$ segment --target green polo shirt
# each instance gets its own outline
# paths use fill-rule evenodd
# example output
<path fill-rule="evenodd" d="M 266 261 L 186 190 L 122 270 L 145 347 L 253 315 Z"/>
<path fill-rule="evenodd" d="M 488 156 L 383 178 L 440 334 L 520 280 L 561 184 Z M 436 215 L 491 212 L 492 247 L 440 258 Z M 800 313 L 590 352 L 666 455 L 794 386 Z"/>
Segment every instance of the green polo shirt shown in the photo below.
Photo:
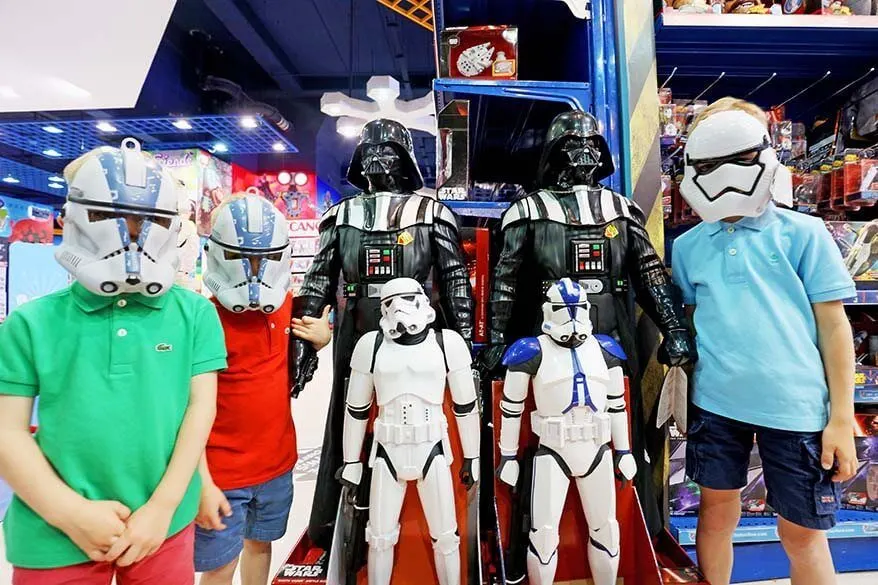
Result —
<path fill-rule="evenodd" d="M 75 282 L 71 287 L 27 303 L 12 313 L 0 328 L 0 394 L 39 398 L 37 444 L 63 481 L 81 495 L 92 500 L 118 500 L 135 511 L 148 500 L 162 478 L 172 454 L 189 400 L 191 377 L 227 367 L 224 336 L 215 307 L 204 297 L 176 286 L 160 297 L 129 296 L 99 297 Z M 50 526 L 16 496 L 3 522 L 8 562 L 21 568 L 54 568 L 86 562 L 88 558 L 63 533 Z M 194 520 L 199 502 L 200 482 L 197 472 L 172 520 L 168 535 L 176 534 Z"/>

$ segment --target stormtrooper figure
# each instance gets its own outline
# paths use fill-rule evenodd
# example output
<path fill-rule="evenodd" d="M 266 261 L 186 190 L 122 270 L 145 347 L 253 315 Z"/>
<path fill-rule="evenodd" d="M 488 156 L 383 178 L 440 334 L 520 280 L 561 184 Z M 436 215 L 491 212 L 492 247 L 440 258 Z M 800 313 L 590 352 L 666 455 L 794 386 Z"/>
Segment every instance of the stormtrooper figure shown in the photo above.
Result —
<path fill-rule="evenodd" d="M 204 277 L 205 285 L 223 306 L 233 312 L 240 313 L 246 310 L 260 310 L 265 313 L 272 313 L 282 306 L 287 296 L 291 278 L 291 254 L 287 223 L 282 213 L 261 196 L 249 194 L 225 203 L 215 211 L 216 216 L 207 245 L 208 269 Z"/>
<path fill-rule="evenodd" d="M 69 188 L 68 196 L 63 213 L 63 239 L 55 254 L 59 263 L 87 289 L 98 295 L 111 296 L 126 293 L 138 293 L 148 296 L 160 296 L 173 285 L 179 262 L 176 242 L 181 228 L 175 180 L 152 157 L 142 153 L 139 141 L 126 137 L 120 148 L 101 147 L 70 164 L 65 172 Z"/>
<path fill-rule="evenodd" d="M 363 478 L 362 450 L 374 393 L 378 408 L 369 463 L 372 469 L 366 538 L 368 543 L 368 582 L 372 585 L 389 585 L 393 566 L 393 550 L 399 538 L 399 517 L 408 482 L 415 480 L 432 539 L 436 569 L 440 585 L 456 585 L 460 583 L 459 539 L 450 465 L 452 456 L 443 409 L 446 381 L 450 390 L 464 457 L 460 478 L 468 490 L 478 480 L 480 432 L 480 419 L 468 345 L 459 334 L 451 330 L 434 330 L 429 328 L 436 314 L 420 284 L 412 278 L 399 278 L 382 285 L 380 330 L 363 335 L 353 350 L 344 421 L 343 448 L 344 463 L 338 473 L 339 479 L 348 486 L 358 487 Z"/>
<path fill-rule="evenodd" d="M 503 359 L 507 371 L 501 408 L 503 416 L 500 437 L 501 463 L 497 472 L 499 479 L 510 486 L 518 484 L 519 466 L 517 459 L 521 421 L 529 385 L 533 381 L 535 409 L 531 414 L 532 431 L 539 437 L 539 446 L 534 459 L 527 572 L 532 585 L 549 585 L 553 583 L 558 560 L 559 527 L 570 479 L 575 481 L 589 528 L 588 559 L 595 585 L 615 585 L 619 561 L 619 527 L 616 517 L 616 491 L 610 445 L 612 441 L 619 478 L 628 481 L 635 476 L 637 465 L 630 450 L 622 362 L 627 358 L 618 343 L 608 335 L 593 335 L 586 290 L 571 278 L 564 278 L 549 288 L 543 308 L 542 336 L 520 339 L 510 346 Z"/>
<path fill-rule="evenodd" d="M 706 223 L 715 223 L 729 217 L 760 216 L 774 197 L 789 190 L 790 176 L 786 168 L 781 165 L 772 146 L 767 129 L 763 123 L 744 111 L 734 110 L 715 113 L 702 120 L 690 134 L 686 145 L 684 177 L 680 190 L 689 205 Z"/>
<path fill-rule="evenodd" d="M 347 179 L 364 192 L 342 201 L 328 210 L 321 219 L 319 249 L 299 291 L 295 316 L 319 316 L 325 304 L 336 305 L 339 279 L 343 279 L 342 293 L 345 299 L 334 338 L 334 377 L 314 501 L 309 526 L 309 537 L 319 548 L 330 550 L 342 487 L 333 477 L 342 462 L 341 431 L 343 422 L 345 387 L 350 370 L 350 356 L 359 337 L 379 328 L 381 286 L 397 277 L 413 278 L 423 285 L 432 277 L 432 288 L 438 293 L 442 325 L 457 332 L 469 343 L 472 337 L 473 296 L 455 215 L 442 202 L 414 193 L 424 185 L 415 157 L 411 135 L 405 127 L 396 121 L 380 119 L 367 123 L 351 161 Z M 291 337 L 290 369 L 297 373 L 294 396 L 304 387 L 316 368 L 316 351 L 309 342 Z M 345 545 L 354 565 L 362 561 L 362 542 Z M 362 540 L 362 530 L 356 527 L 351 534 L 354 541 Z M 359 503 L 368 501 L 368 490 L 357 495 Z M 364 522 L 356 513 L 354 523 Z"/>

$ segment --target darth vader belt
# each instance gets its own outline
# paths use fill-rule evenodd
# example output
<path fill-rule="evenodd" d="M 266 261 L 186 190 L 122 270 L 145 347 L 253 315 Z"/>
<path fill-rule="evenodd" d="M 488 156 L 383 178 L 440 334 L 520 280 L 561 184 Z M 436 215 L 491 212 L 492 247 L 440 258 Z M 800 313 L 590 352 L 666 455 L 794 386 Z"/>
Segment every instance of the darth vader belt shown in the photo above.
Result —
<path fill-rule="evenodd" d="M 578 278 L 574 276 L 572 279 L 585 289 L 587 294 L 616 293 L 627 293 L 629 289 L 627 279 L 595 278 Z M 542 284 L 542 292 L 545 294 L 551 286 L 555 284 L 558 280 L 544 280 Z"/>
<path fill-rule="evenodd" d="M 386 282 L 373 282 L 371 283 L 347 283 L 343 285 L 342 294 L 344 298 L 380 298 L 381 294 L 381 289 Z M 422 284 L 425 291 L 429 297 L 430 291 L 428 287 Z"/>

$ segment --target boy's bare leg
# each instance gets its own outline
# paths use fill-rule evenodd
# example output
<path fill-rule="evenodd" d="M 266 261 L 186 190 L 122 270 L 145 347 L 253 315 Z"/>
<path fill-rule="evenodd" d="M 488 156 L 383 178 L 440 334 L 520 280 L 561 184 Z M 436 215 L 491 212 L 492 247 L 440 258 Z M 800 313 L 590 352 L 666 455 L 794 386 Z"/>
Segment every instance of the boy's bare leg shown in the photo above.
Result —
<path fill-rule="evenodd" d="M 244 540 L 244 549 L 241 558 L 241 567 L 242 585 L 266 585 L 269 578 L 271 558 L 271 543 L 251 540 Z"/>
<path fill-rule="evenodd" d="M 790 561 L 792 585 L 835 585 L 837 581 L 833 563 L 826 535 L 824 531 L 802 527 L 779 517 L 778 522 L 778 531 L 783 546 Z"/>
<path fill-rule="evenodd" d="M 741 516 L 740 490 L 715 490 L 702 487 L 699 517 L 696 535 L 696 548 L 699 565 L 707 580 L 713 585 L 729 585 L 731 577 L 733 558 L 732 536 Z"/>
<path fill-rule="evenodd" d="M 201 585 L 231 585 L 233 581 L 233 577 L 238 564 L 238 557 L 228 564 L 215 570 L 202 573 L 199 583 Z"/>

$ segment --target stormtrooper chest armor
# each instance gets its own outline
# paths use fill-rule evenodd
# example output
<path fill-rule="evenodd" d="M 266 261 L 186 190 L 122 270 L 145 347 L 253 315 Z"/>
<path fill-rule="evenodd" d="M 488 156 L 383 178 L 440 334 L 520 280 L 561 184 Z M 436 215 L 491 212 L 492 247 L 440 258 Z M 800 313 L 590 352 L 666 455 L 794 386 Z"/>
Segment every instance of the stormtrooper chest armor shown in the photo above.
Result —
<path fill-rule="evenodd" d="M 436 340 L 435 332 L 431 330 L 424 341 L 415 345 L 401 345 L 385 338 L 377 353 L 373 372 L 377 404 L 382 408 L 402 397 L 408 395 L 430 405 L 442 406 L 444 399 L 446 380 L 446 371 L 444 355 Z"/>
<path fill-rule="evenodd" d="M 539 370 L 533 378 L 533 383 L 536 411 L 541 417 L 558 417 L 566 415 L 578 407 L 586 407 L 595 412 L 603 412 L 606 408 L 607 396 L 610 379 L 609 372 L 599 343 L 592 335 L 580 346 L 572 349 L 556 345 L 546 334 L 538 337 L 542 354 Z"/>

